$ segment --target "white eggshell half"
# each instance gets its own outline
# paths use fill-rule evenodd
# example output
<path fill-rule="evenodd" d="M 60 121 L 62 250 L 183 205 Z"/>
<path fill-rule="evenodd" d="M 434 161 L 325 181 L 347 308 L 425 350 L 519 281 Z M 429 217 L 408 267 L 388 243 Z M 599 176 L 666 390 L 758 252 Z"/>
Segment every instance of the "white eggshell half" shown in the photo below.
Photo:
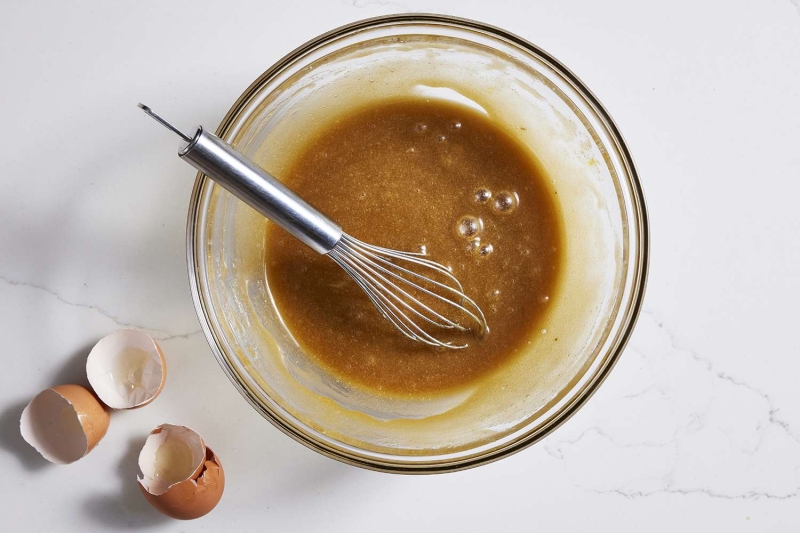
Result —
<path fill-rule="evenodd" d="M 67 399 L 52 389 L 47 389 L 35 397 L 23 411 L 20 421 L 20 430 L 23 438 L 37 450 L 44 458 L 53 463 L 60 464 L 69 464 L 81 458 L 87 453 L 88 439 L 79 420 L 77 411 Z"/>
<path fill-rule="evenodd" d="M 119 329 L 100 340 L 90 352 L 86 362 L 87 376 L 92 387 L 100 400 L 113 409 L 128 409 L 142 406 L 151 402 L 162 390 L 166 377 L 166 363 L 160 349 L 154 340 L 144 332 L 133 329 Z"/>
<path fill-rule="evenodd" d="M 139 455 L 139 466 L 142 476 L 138 479 L 140 483 L 149 493 L 157 496 L 166 493 L 170 487 L 177 484 L 196 477 L 202 469 L 206 458 L 206 446 L 201 436 L 191 428 L 169 424 L 162 424 L 149 435 Z"/>

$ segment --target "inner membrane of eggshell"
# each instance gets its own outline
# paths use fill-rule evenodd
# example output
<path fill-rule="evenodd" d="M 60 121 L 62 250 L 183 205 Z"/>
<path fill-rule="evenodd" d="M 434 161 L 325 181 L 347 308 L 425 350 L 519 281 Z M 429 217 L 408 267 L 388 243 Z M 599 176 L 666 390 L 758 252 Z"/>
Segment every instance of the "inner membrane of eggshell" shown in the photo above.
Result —
<path fill-rule="evenodd" d="M 103 402 L 113 408 L 128 408 L 138 406 L 153 398 L 159 392 L 164 372 L 161 357 L 153 340 L 143 332 L 131 329 L 121 329 L 109 335 L 100 341 L 91 352 L 87 364 L 87 371 L 92 386 Z"/>
<path fill-rule="evenodd" d="M 54 463 L 64 464 L 76 461 L 85 455 L 88 445 L 88 440 L 74 407 L 67 399 L 51 389 L 47 389 L 35 397 L 22 412 L 20 423 L 20 428 L 23 438 L 37 450 L 46 459 Z"/>
<path fill-rule="evenodd" d="M 164 424 L 152 433 L 147 439 L 139 457 L 139 466 L 142 476 L 139 480 L 143 487 L 151 494 L 158 495 L 165 493 L 171 486 L 196 476 L 202 468 L 206 452 L 205 444 L 199 434 L 187 427 Z"/>

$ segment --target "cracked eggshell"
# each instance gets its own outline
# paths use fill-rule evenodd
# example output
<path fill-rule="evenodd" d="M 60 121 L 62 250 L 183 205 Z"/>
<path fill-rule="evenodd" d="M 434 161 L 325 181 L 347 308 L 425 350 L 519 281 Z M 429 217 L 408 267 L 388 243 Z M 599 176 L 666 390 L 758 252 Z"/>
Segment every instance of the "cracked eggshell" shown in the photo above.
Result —
<path fill-rule="evenodd" d="M 150 403 L 159 395 L 164 386 L 166 378 L 166 362 L 159 346 L 151 337 L 142 331 L 127 328 L 117 330 L 100 340 L 89 353 L 86 365 L 87 376 L 92 387 L 102 402 L 114 409 L 125 409 L 141 407 Z"/>
<path fill-rule="evenodd" d="M 44 390 L 31 401 L 22 412 L 20 423 L 20 430 L 23 438 L 47 460 L 57 464 L 69 464 L 85 456 L 96 446 L 106 433 L 110 419 L 109 414 L 104 407 L 90 391 L 80 385 L 61 385 Z"/>
<path fill-rule="evenodd" d="M 211 511 L 220 500 L 224 489 L 224 472 L 220 461 L 211 449 L 206 446 L 201 436 L 190 428 L 168 424 L 162 424 L 149 435 L 139 456 L 139 468 L 142 474 L 138 479 L 139 488 L 149 503 L 163 514 L 176 519 L 189 520 L 201 517 Z"/>

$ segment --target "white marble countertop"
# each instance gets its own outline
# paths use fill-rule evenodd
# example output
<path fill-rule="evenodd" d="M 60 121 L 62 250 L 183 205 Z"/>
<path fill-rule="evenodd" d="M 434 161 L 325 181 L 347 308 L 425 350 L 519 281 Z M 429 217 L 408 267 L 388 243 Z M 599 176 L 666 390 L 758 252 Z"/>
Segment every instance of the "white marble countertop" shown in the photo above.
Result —
<path fill-rule="evenodd" d="M 162 531 L 578 531 L 800 531 L 800 310 L 800 4 L 798 0 L 677 2 L 594 1 L 374 1 L 194 2 L 4 2 L 0 7 L 0 324 L 4 370 L 0 375 L 0 531 L 111 531 L 131 528 Z M 176 158 L 134 104 L 151 101 L 178 123 L 216 125 L 241 91 L 280 56 L 318 33 L 360 18 L 407 10 L 448 13 L 500 25 L 540 45 L 572 68 L 603 101 L 625 135 L 639 167 L 652 218 L 652 261 L 645 310 L 630 344 L 610 378 L 580 413 L 542 442 L 512 458 L 465 472 L 431 477 L 395 476 L 360 470 L 319 456 L 281 434 L 253 411 L 228 382 L 199 331 L 186 277 L 184 223 L 194 172 Z M 67 467 L 50 466 L 20 439 L 17 422 L 23 405 L 44 387 L 85 379 L 83 364 L 90 345 L 122 324 L 145 328 L 162 341 L 170 366 L 167 388 L 151 408 L 113 413 L 108 436 L 87 458 Z M 167 420 L 197 428 L 224 462 L 229 485 L 217 510 L 189 524 L 165 520 L 147 505 L 135 484 L 135 457 L 148 430 Z"/>

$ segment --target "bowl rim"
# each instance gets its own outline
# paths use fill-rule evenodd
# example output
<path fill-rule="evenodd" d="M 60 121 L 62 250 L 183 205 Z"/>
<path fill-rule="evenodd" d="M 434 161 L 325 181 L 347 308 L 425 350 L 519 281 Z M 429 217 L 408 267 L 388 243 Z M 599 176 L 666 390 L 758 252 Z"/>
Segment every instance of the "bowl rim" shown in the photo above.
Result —
<path fill-rule="evenodd" d="M 280 73 L 295 61 L 332 40 L 364 30 L 391 25 L 436 24 L 483 33 L 510 43 L 534 55 L 559 73 L 583 98 L 609 133 L 626 171 L 631 191 L 632 220 L 636 220 L 635 229 L 638 254 L 628 263 L 633 270 L 630 303 L 623 309 L 622 326 L 602 365 L 565 408 L 553 414 L 549 423 L 529 431 L 504 446 L 459 460 L 440 460 L 430 463 L 415 462 L 406 464 L 393 460 L 382 461 L 352 454 L 317 439 L 258 400 L 228 363 L 211 324 L 209 308 L 201 293 L 196 241 L 205 187 L 210 180 L 204 173 L 198 172 L 190 199 L 186 229 L 188 273 L 193 301 L 203 333 L 220 366 L 239 392 L 263 417 L 288 436 L 321 454 L 348 464 L 372 470 L 391 473 L 424 474 L 458 471 L 490 463 L 518 452 L 532 445 L 551 433 L 574 415 L 599 388 L 616 364 L 629 340 L 642 309 L 649 268 L 649 220 L 645 198 L 633 158 L 618 127 L 599 100 L 578 77 L 557 59 L 533 43 L 501 28 L 470 19 L 431 13 L 406 13 L 386 15 L 359 20 L 328 31 L 304 43 L 284 56 L 252 82 L 231 107 L 217 128 L 216 134 L 224 138 L 236 118 L 262 86 Z"/>

